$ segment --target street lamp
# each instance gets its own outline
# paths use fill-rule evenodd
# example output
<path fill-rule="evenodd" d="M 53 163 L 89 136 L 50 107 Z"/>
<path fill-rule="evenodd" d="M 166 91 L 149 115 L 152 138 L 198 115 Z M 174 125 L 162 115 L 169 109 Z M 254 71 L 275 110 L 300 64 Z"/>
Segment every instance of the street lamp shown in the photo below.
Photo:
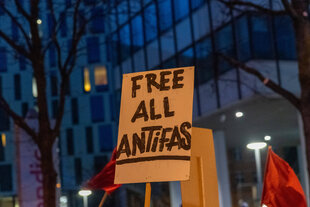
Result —
<path fill-rule="evenodd" d="M 83 197 L 83 207 L 88 207 L 88 202 L 87 197 L 92 194 L 92 191 L 88 190 L 80 190 L 78 193 L 79 195 Z"/>
<path fill-rule="evenodd" d="M 260 197 L 262 189 L 262 179 L 261 164 L 260 149 L 262 149 L 268 145 L 264 142 L 252 142 L 254 143 L 249 143 L 247 146 L 248 149 L 250 149 L 254 150 L 255 154 L 256 171 L 257 175 L 257 198 L 260 199 Z"/>

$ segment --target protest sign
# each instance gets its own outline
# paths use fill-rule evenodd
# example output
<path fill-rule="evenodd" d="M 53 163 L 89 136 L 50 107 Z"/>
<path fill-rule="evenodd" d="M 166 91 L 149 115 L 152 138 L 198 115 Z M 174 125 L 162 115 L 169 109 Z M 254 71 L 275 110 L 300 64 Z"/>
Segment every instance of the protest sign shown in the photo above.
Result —
<path fill-rule="evenodd" d="M 123 74 L 122 92 L 117 149 L 115 183 L 126 183 L 153 182 L 187 180 L 189 177 L 190 164 L 191 144 L 192 112 L 194 81 L 194 67 L 186 67 L 163 70 L 159 70 L 127 74 Z"/>

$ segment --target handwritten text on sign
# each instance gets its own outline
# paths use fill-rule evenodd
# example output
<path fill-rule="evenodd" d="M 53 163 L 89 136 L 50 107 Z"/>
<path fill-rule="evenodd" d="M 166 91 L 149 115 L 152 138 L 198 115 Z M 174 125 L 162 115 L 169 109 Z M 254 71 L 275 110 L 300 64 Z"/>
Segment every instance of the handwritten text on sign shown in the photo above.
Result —
<path fill-rule="evenodd" d="M 187 67 L 165 70 L 161 70 L 127 74 L 123 76 L 122 94 L 118 141 L 115 183 L 151 182 L 158 181 L 187 180 L 189 175 L 189 166 L 191 143 L 192 111 L 193 93 L 194 67 Z"/>

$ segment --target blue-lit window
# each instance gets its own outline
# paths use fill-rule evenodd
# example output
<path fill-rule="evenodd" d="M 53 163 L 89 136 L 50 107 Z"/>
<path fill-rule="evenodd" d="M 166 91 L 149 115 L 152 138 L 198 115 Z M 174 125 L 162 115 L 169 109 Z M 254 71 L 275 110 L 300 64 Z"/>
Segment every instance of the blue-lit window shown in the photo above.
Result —
<path fill-rule="evenodd" d="M 232 29 L 232 25 L 228 25 L 222 28 L 215 33 L 215 43 L 217 51 L 219 51 L 224 54 L 228 56 L 233 57 L 235 56 L 235 50 L 234 46 Z M 220 57 L 219 66 L 219 70 L 221 73 L 226 71 L 232 68 L 232 67 L 227 61 L 223 60 Z"/>
<path fill-rule="evenodd" d="M 104 106 L 103 97 L 101 96 L 93 96 L 90 98 L 91 104 L 91 118 L 93 122 L 97 122 L 104 121 Z"/>
<path fill-rule="evenodd" d="M 68 128 L 67 130 L 66 128 L 66 138 L 67 150 L 67 154 L 69 155 L 73 155 L 74 153 L 74 137 L 73 130 L 72 128 Z"/>
<path fill-rule="evenodd" d="M 71 5 L 71 0 L 65 0 L 66 6 L 66 7 L 70 7 Z"/>
<path fill-rule="evenodd" d="M 93 153 L 93 131 L 91 126 L 85 128 L 86 138 L 85 136 L 86 140 L 86 147 L 87 153 Z"/>
<path fill-rule="evenodd" d="M 13 40 L 16 41 L 19 39 L 18 27 L 16 23 L 13 21 L 11 23 L 12 37 Z"/>
<path fill-rule="evenodd" d="M 160 30 L 163 31 L 167 30 L 168 29 L 172 26 L 172 13 L 171 4 L 171 0 L 162 0 L 158 2 L 159 8 L 159 20 Z"/>
<path fill-rule="evenodd" d="M 277 41 L 277 49 L 278 55 L 280 59 L 289 59 L 289 60 L 298 58 L 297 57 L 296 52 L 294 31 L 292 22 L 289 16 L 276 16 L 275 19 L 275 30 L 276 36 L 275 40 Z"/>
<path fill-rule="evenodd" d="M 6 49 L 4 47 L 0 47 L 0 64 L 1 62 L 0 67 L 0 72 L 6 72 L 7 70 L 7 58 Z"/>
<path fill-rule="evenodd" d="M 130 34 L 129 25 L 127 24 L 120 29 L 120 42 L 121 52 L 121 56 L 122 60 L 124 60 L 128 57 L 130 56 Z"/>
<path fill-rule="evenodd" d="M 79 122 L 79 116 L 78 103 L 78 99 L 76 98 L 72 98 L 71 101 L 71 113 L 72 123 L 74 124 L 78 124 Z"/>
<path fill-rule="evenodd" d="M 189 12 L 189 2 L 188 0 L 184 0 L 180 1 L 174 0 L 174 8 L 175 20 L 178 21 L 187 16 Z"/>
<path fill-rule="evenodd" d="M 248 16 L 246 15 L 242 16 L 235 20 L 236 30 L 237 37 L 236 35 L 237 42 L 238 48 L 237 46 L 239 56 L 239 60 L 244 61 L 245 61 L 249 60 L 252 55 L 251 56 L 250 43 L 250 38 L 249 31 Z"/>
<path fill-rule="evenodd" d="M 156 8 L 154 4 L 152 4 L 149 6 L 144 10 L 145 24 L 144 26 L 146 34 L 146 40 L 147 42 L 152 40 L 156 38 L 157 34 L 157 23 L 156 12 Z"/>
<path fill-rule="evenodd" d="M 132 27 L 133 43 L 134 51 L 135 51 L 141 48 L 143 45 L 144 40 L 143 35 L 142 21 L 142 17 L 139 15 L 132 20 Z"/>
<path fill-rule="evenodd" d="M 117 109 L 116 103 L 114 102 L 116 102 L 115 98 L 113 94 L 111 94 L 109 95 L 110 111 L 110 117 L 111 121 L 115 121 L 117 116 L 116 107 Z"/>
<path fill-rule="evenodd" d="M 49 49 L 48 51 L 49 53 L 49 63 L 51 67 L 55 67 L 56 65 L 56 48 L 54 44 L 52 44 Z"/>
<path fill-rule="evenodd" d="M 268 59 L 273 58 L 272 40 L 272 36 L 270 28 L 270 19 L 269 17 L 257 16 L 252 16 L 251 21 L 252 19 L 252 42 L 254 54 L 255 58 L 261 58 Z"/>
<path fill-rule="evenodd" d="M 10 121 L 8 116 L 6 112 L 1 108 L 0 109 L 0 131 L 6 131 L 10 129 Z"/>
<path fill-rule="evenodd" d="M 104 20 L 103 13 L 104 13 L 102 8 L 94 8 L 93 10 L 92 8 L 91 15 L 92 15 L 91 28 L 90 27 L 91 32 L 96 33 L 100 33 L 104 32 Z"/>
<path fill-rule="evenodd" d="M 58 100 L 53 100 L 52 103 L 52 117 L 55 119 L 57 117 L 58 111 Z"/>
<path fill-rule="evenodd" d="M 23 102 L 21 106 L 22 116 L 24 118 L 25 118 L 28 111 L 29 107 L 27 102 Z"/>
<path fill-rule="evenodd" d="M 51 14 L 48 14 L 47 17 L 47 21 L 48 31 L 49 35 L 52 35 L 54 33 L 55 25 L 54 19 L 53 19 Z"/>
<path fill-rule="evenodd" d="M 75 181 L 77 185 L 80 185 L 82 182 L 82 163 L 81 158 L 75 158 L 74 160 L 75 176 Z"/>
<path fill-rule="evenodd" d="M 194 52 L 193 48 L 190 48 L 188 49 L 179 55 L 179 67 L 188 66 L 193 66 L 194 64 L 194 60 L 193 55 L 194 57 Z"/>
<path fill-rule="evenodd" d="M 92 63 L 99 62 L 100 60 L 100 47 L 99 38 L 97 37 L 91 37 L 87 38 L 87 53 L 88 63 Z"/>
<path fill-rule="evenodd" d="M 15 100 L 20 100 L 21 98 L 21 79 L 20 74 L 15 74 L 14 77 L 14 90 Z"/>
<path fill-rule="evenodd" d="M 98 128 L 99 139 L 100 151 L 109 151 L 113 150 L 113 141 L 112 126 L 110 125 L 100 125 Z"/>
<path fill-rule="evenodd" d="M 26 68 L 26 60 L 25 56 L 21 55 L 19 55 L 19 66 L 20 70 L 25 70 Z"/>
<path fill-rule="evenodd" d="M 193 9 L 195 9 L 201 6 L 204 2 L 204 0 L 190 0 L 192 10 Z"/>
<path fill-rule="evenodd" d="M 170 58 L 163 63 L 163 68 L 172 68 L 176 66 L 176 60 L 175 55 L 174 57 Z"/>
<path fill-rule="evenodd" d="M 4 13 L 4 11 L 2 7 L 0 6 L 0 15 L 3 15 Z M 5 4 L 5 0 L 0 0 L 0 5 L 3 5 Z"/>
<path fill-rule="evenodd" d="M 119 55 L 118 48 L 119 44 L 118 35 L 117 33 L 113 33 L 111 36 L 111 40 L 107 40 L 108 44 L 108 48 L 106 49 L 109 49 L 108 54 L 107 54 L 111 61 L 113 66 L 116 66 L 118 63 L 119 57 L 118 53 Z"/>
<path fill-rule="evenodd" d="M 201 84 L 211 79 L 212 78 L 214 73 L 213 69 L 213 61 L 211 39 L 209 38 L 207 38 L 202 41 L 197 43 L 196 46 L 196 64 L 197 70 L 196 70 L 198 74 L 197 75 L 199 80 L 199 84 Z"/>
<path fill-rule="evenodd" d="M 1 192 L 5 192 L 12 191 L 13 187 L 12 179 L 12 166 L 10 164 L 6 164 L 4 165 L 0 165 L 0 190 Z"/>
<path fill-rule="evenodd" d="M 58 94 L 58 84 L 57 73 L 54 71 L 53 70 L 50 74 L 50 79 L 51 91 L 51 95 L 53 96 L 57 96 Z"/>
<path fill-rule="evenodd" d="M 129 1 L 120 1 L 117 7 L 118 18 L 118 22 L 120 25 L 125 23 L 128 19 L 129 13 L 128 8 L 128 4 L 127 2 Z"/>
<path fill-rule="evenodd" d="M 67 25 L 66 12 L 62 12 L 60 15 L 61 20 L 60 25 L 60 33 L 61 37 L 66 37 L 67 35 Z"/>

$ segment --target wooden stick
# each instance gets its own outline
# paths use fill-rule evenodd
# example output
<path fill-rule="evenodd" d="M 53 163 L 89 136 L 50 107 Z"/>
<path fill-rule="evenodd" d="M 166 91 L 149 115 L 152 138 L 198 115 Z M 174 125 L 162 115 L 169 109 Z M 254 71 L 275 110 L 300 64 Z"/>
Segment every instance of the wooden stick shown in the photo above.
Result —
<path fill-rule="evenodd" d="M 151 199 L 151 185 L 148 181 L 148 183 L 146 183 L 145 196 L 145 202 L 144 207 L 150 207 Z"/>
<path fill-rule="evenodd" d="M 106 191 L 105 194 L 104 194 L 98 207 L 102 207 L 105 202 L 106 198 L 107 199 L 108 194 Z"/>

